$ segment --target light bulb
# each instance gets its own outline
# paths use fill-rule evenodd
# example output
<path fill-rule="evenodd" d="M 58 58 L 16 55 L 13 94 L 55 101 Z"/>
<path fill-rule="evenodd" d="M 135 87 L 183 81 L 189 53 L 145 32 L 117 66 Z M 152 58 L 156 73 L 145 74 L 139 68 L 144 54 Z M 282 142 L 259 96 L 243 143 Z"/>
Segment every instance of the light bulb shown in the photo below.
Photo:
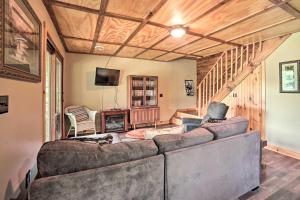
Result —
<path fill-rule="evenodd" d="M 172 29 L 170 33 L 173 37 L 178 38 L 179 38 L 183 37 L 186 33 L 186 29 L 182 27 L 176 27 Z"/>

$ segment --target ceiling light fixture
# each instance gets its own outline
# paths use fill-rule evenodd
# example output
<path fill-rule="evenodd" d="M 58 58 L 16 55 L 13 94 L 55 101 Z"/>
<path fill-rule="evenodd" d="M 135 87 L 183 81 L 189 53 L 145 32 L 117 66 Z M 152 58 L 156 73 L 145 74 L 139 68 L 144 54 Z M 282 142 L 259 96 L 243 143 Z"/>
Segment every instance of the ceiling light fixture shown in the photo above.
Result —
<path fill-rule="evenodd" d="M 179 38 L 183 37 L 186 33 L 186 29 L 188 29 L 180 25 L 176 25 L 178 26 L 175 26 L 171 29 L 170 34 L 175 38 Z"/>
<path fill-rule="evenodd" d="M 104 49 L 104 47 L 100 45 L 96 45 L 95 48 L 97 51 L 103 51 Z"/>

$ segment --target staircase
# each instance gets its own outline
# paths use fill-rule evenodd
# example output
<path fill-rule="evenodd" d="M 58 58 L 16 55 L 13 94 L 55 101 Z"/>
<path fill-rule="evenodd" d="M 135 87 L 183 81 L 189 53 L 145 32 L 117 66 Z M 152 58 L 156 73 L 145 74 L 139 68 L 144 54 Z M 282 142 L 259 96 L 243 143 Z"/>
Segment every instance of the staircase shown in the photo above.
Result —
<path fill-rule="evenodd" d="M 208 104 L 212 101 L 221 101 L 239 84 L 258 66 L 278 47 L 290 36 L 288 35 L 273 39 L 262 42 L 257 42 L 250 44 L 234 48 L 223 52 L 201 81 L 198 86 L 198 116 L 203 116 L 207 109 Z"/>
<path fill-rule="evenodd" d="M 264 41 L 256 42 L 231 49 L 223 52 L 218 58 L 214 64 L 210 68 L 210 69 L 200 82 L 198 86 L 198 100 L 196 109 L 181 109 L 177 110 L 170 120 L 170 124 L 171 123 L 178 125 L 182 125 L 182 118 L 202 118 L 206 113 L 208 105 L 211 101 L 216 101 L 220 102 L 236 87 L 247 77 L 254 71 L 256 67 L 260 65 L 271 53 L 283 43 L 290 35 L 285 35 L 280 37 L 275 38 Z"/>

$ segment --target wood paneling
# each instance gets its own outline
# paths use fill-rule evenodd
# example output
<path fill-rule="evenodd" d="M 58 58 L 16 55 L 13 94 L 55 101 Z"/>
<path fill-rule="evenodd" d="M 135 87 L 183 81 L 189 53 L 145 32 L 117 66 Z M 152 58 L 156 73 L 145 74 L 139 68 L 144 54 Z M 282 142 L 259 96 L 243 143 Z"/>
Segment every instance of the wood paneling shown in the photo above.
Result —
<path fill-rule="evenodd" d="M 191 53 L 197 51 L 201 51 L 199 50 L 205 49 L 209 47 L 215 46 L 221 43 L 214 41 L 206 39 L 201 39 L 201 40 L 194 42 L 185 46 L 181 48 L 176 50 L 176 52 L 183 53 Z"/>
<path fill-rule="evenodd" d="M 121 46 L 119 45 L 106 44 L 102 43 L 97 43 L 96 46 L 100 45 L 100 46 L 104 48 L 100 50 L 101 49 L 95 48 L 95 49 L 94 53 L 99 54 L 106 54 L 110 55 L 115 53 L 118 49 Z"/>
<path fill-rule="evenodd" d="M 107 12 L 116 13 L 116 14 L 128 16 L 138 18 L 144 18 L 157 6 L 160 1 L 161 0 L 109 0 L 109 3 L 107 8 Z"/>
<path fill-rule="evenodd" d="M 293 0 L 289 2 L 290 5 L 299 11 L 300 11 L 300 1 L 298 0 Z"/>
<path fill-rule="evenodd" d="M 130 57 L 135 57 L 135 56 L 145 50 L 142 48 L 138 48 L 126 46 L 117 54 L 117 56 Z"/>
<path fill-rule="evenodd" d="M 73 52 L 77 52 L 88 53 L 90 50 L 92 43 L 91 41 L 87 41 L 71 39 L 64 39 L 65 42 L 69 50 L 69 51 Z"/>
<path fill-rule="evenodd" d="M 291 33 L 299 32 L 300 30 L 300 20 L 296 19 L 279 25 L 272 28 L 257 32 L 258 33 L 251 34 L 247 36 L 246 36 L 233 41 L 235 42 L 245 44 L 261 41 L 275 37 L 281 35 L 285 35 Z"/>
<path fill-rule="evenodd" d="M 184 54 L 184 57 L 193 59 L 197 56 L 207 56 L 224 51 L 232 45 L 238 47 L 245 42 L 252 40 L 262 40 L 266 38 L 280 36 L 286 33 L 292 33 L 299 30 L 297 22 L 285 23 L 296 18 L 300 18 L 300 13 L 290 6 L 300 9 L 299 0 L 182 0 L 65 0 L 42 0 L 47 9 L 61 38 L 65 36 L 74 39 L 84 39 L 88 41 L 93 40 L 92 46 L 89 53 L 95 53 L 94 48 L 97 42 L 107 43 L 107 52 L 115 52 L 111 55 L 117 56 L 136 57 L 148 59 L 154 59 L 158 56 L 168 53 L 163 59 L 168 61 L 167 57 L 176 57 L 177 54 Z M 169 33 L 171 26 L 177 24 L 182 24 L 188 27 L 187 34 L 183 38 L 177 39 L 171 37 Z M 129 46 L 145 48 L 152 51 L 145 52 L 141 55 L 135 53 L 140 51 L 132 48 L 126 48 L 128 51 L 122 49 Z M 82 48 L 85 49 L 87 45 L 82 43 Z M 166 51 L 164 53 L 154 50 L 160 50 Z M 116 46 L 121 47 L 115 51 Z M 81 43 L 77 41 L 77 47 Z M 64 45 L 67 51 L 67 45 Z"/>
<path fill-rule="evenodd" d="M 152 50 L 148 50 L 143 53 L 137 56 L 137 58 L 148 59 L 152 59 L 159 56 L 163 54 L 165 54 L 165 53 L 164 51 Z"/>
<path fill-rule="evenodd" d="M 93 9 L 97 9 L 99 10 L 100 8 L 101 0 L 57 0 L 57 1 L 66 3 L 75 5 L 89 8 Z"/>
<path fill-rule="evenodd" d="M 63 35 L 87 39 L 93 39 L 94 34 L 98 17 L 97 15 L 66 8 L 62 7 L 53 6 L 53 8 L 55 15 L 56 15 L 59 26 Z"/>
<path fill-rule="evenodd" d="M 219 32 L 215 34 L 213 34 L 213 37 L 217 37 L 223 39 L 227 41 L 234 39 L 249 33 L 254 32 L 272 25 L 278 23 L 294 18 L 279 8 L 275 8 L 263 14 L 262 14 L 249 19 L 241 23 L 239 23 L 229 28 Z"/>
<path fill-rule="evenodd" d="M 227 118 L 237 116 L 243 116 L 249 119 L 249 130 L 259 130 L 261 134 L 264 134 L 264 127 L 262 126 L 265 119 L 262 118 L 263 106 L 264 102 L 262 100 L 263 93 L 262 88 L 263 81 L 262 72 L 263 68 L 260 66 L 255 69 L 253 73 L 251 74 L 234 89 L 222 102 L 226 103 L 229 107 Z"/>
<path fill-rule="evenodd" d="M 226 44 L 222 44 L 222 45 L 215 46 L 211 48 L 206 49 L 195 53 L 193 54 L 197 55 L 204 56 L 202 57 L 208 56 L 222 52 L 229 49 L 234 48 L 231 46 Z"/>
<path fill-rule="evenodd" d="M 189 43 L 198 39 L 200 38 L 198 37 L 186 34 L 181 38 L 179 38 L 169 37 L 161 42 L 155 46 L 154 47 L 154 48 L 164 50 L 171 51 L 179 47 Z"/>
<path fill-rule="evenodd" d="M 157 14 L 152 17 L 151 21 L 158 23 L 164 24 L 170 26 L 180 24 L 185 24 L 203 14 L 221 2 L 223 1 L 221 0 L 168 0 L 166 4 L 157 12 Z"/>
<path fill-rule="evenodd" d="M 122 43 L 126 41 L 126 40 L 132 32 L 136 29 L 139 24 L 139 23 L 132 21 L 124 20 L 116 18 L 109 17 L 105 17 L 104 20 L 102 27 L 102 29 L 99 36 L 99 41 L 109 42 Z"/>
<path fill-rule="evenodd" d="M 141 31 L 137 33 L 137 35 L 128 43 L 131 45 L 143 47 L 147 48 L 159 41 L 168 35 L 170 33 L 166 29 L 151 25 L 146 25 Z"/>
<path fill-rule="evenodd" d="M 172 53 L 168 53 L 166 54 L 161 56 L 155 59 L 155 60 L 164 61 L 171 61 L 178 58 L 183 57 L 185 56 L 182 54 Z"/>
<path fill-rule="evenodd" d="M 253 0 L 232 0 L 202 18 L 189 25 L 189 26 L 193 31 L 204 34 L 208 34 L 215 31 L 244 18 L 254 14 L 259 11 L 263 10 L 268 7 L 274 5 L 268 0 L 260 0 L 253 3 Z"/>

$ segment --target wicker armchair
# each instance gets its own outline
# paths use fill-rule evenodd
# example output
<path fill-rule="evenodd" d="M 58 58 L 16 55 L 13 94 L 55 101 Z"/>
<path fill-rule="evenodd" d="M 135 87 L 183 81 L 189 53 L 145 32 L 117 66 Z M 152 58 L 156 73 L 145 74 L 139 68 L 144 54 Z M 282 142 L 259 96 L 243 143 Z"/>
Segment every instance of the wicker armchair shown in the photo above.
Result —
<path fill-rule="evenodd" d="M 68 117 L 70 120 L 71 124 L 67 134 L 67 138 L 71 130 L 74 130 L 75 132 L 75 137 L 77 137 L 77 133 L 82 131 L 91 130 L 96 134 L 96 130 L 95 121 L 97 111 L 92 111 L 87 108 L 88 107 L 80 106 L 70 106 L 66 108 L 65 109 L 65 113 Z M 87 116 L 85 120 L 77 120 L 79 119 L 75 112 L 73 112 L 77 110 L 78 109 L 82 111 L 83 111 L 87 112 L 82 114 L 88 115 Z"/>

